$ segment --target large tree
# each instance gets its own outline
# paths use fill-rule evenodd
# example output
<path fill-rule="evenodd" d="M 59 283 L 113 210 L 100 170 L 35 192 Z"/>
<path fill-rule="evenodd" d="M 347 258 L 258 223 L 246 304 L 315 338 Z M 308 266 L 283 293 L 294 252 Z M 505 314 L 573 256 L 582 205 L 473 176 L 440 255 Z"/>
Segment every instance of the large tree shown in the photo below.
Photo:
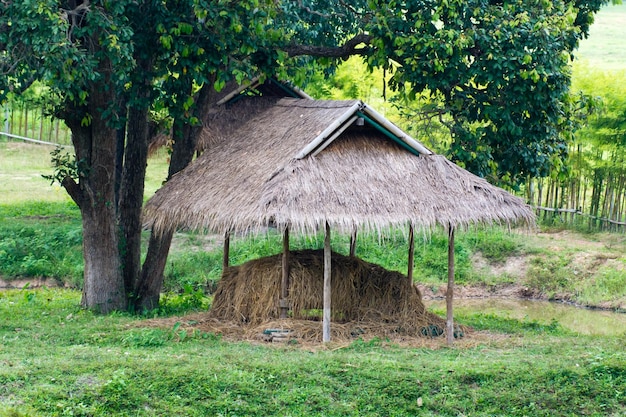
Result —
<path fill-rule="evenodd" d="M 140 264 L 141 209 L 150 130 L 149 111 L 157 107 L 173 120 L 173 148 L 170 176 L 191 162 L 204 115 L 215 100 L 215 93 L 230 80 L 242 81 L 253 75 L 288 74 L 300 81 L 308 68 L 328 65 L 352 55 L 362 55 L 371 67 L 381 66 L 393 72 L 391 86 L 412 95 L 426 91 L 441 97 L 452 120 L 457 158 L 484 175 L 486 164 L 497 164 L 500 172 L 521 173 L 558 153 L 568 75 L 564 60 L 583 34 L 602 1 L 405 1 L 359 0 L 355 1 L 189 0 L 5 0 L 0 2 L 0 97 L 25 89 L 36 79 L 48 85 L 55 102 L 54 114 L 66 121 L 71 130 L 77 163 L 59 168 L 57 177 L 81 210 L 83 220 L 85 271 L 83 305 L 104 312 L 132 307 L 149 308 L 156 306 L 171 235 L 151 236 L 145 265 Z"/>
<path fill-rule="evenodd" d="M 450 138 L 444 151 L 454 160 L 473 172 L 497 182 L 515 184 L 530 176 L 546 176 L 553 164 L 564 157 L 573 129 L 570 116 L 576 106 L 569 91 L 571 56 L 580 39 L 587 35 L 593 16 L 606 1 L 554 1 L 423 0 L 396 2 L 376 2 L 368 19 L 367 32 L 371 38 L 366 60 L 371 66 L 386 68 L 390 87 L 400 92 L 394 99 L 409 120 L 436 120 L 449 129 Z"/>
<path fill-rule="evenodd" d="M 257 54 L 277 32 L 268 25 L 274 3 L 251 0 L 234 2 L 186 1 L 99 1 L 79 0 L 57 1 L 26 0 L 1 2 L 0 40 L 2 81 L 1 94 L 25 89 L 37 79 L 49 86 L 56 105 L 52 112 L 71 128 L 76 161 L 72 166 L 59 166 L 56 176 L 80 209 L 83 221 L 83 243 L 85 264 L 83 305 L 104 312 L 136 306 L 154 306 L 160 287 L 153 289 L 142 282 L 140 261 L 141 213 L 150 129 L 149 112 L 157 99 L 174 121 L 173 135 L 175 140 L 170 175 L 184 167 L 192 158 L 202 117 L 216 90 L 234 75 L 243 78 L 248 74 L 264 71 L 265 62 L 257 65 Z M 150 256 L 146 269 L 154 268 L 154 257 Z M 150 242 L 157 247 L 164 239 L 158 238 Z"/>

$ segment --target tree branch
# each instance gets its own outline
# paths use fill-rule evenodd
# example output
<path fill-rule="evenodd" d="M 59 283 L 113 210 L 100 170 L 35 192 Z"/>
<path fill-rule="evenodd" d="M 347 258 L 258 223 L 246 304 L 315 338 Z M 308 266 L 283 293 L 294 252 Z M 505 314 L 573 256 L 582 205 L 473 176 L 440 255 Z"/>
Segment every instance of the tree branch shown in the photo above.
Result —
<path fill-rule="evenodd" d="M 303 2 L 300 0 L 298 2 L 299 7 L 304 10 L 308 13 L 310 14 L 319 16 L 323 18 L 329 18 L 332 16 L 331 15 L 323 13 L 313 10 L 307 6 L 304 6 Z"/>
<path fill-rule="evenodd" d="M 79 186 L 70 176 L 66 176 L 61 182 L 61 185 L 65 188 L 67 192 L 80 209 L 83 203 L 83 194 Z"/>
<path fill-rule="evenodd" d="M 336 47 L 332 47 L 309 45 L 291 45 L 282 49 L 291 57 L 307 55 L 310 56 L 338 58 L 346 58 L 355 55 L 362 55 L 369 49 L 366 47 L 357 48 L 358 45 L 362 44 L 369 45 L 374 36 L 363 33 L 357 35 L 350 39 L 345 44 Z"/>

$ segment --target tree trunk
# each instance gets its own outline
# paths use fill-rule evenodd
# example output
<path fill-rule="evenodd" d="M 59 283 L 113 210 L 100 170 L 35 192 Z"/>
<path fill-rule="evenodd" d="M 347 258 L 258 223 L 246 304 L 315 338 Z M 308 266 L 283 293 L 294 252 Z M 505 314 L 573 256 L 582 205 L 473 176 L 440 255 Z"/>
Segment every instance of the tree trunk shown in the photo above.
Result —
<path fill-rule="evenodd" d="M 92 207 L 87 207 L 81 210 L 83 225 L 84 282 L 81 304 L 82 306 L 105 314 L 115 310 L 124 310 L 128 307 L 121 274 L 121 264 L 118 249 L 118 238 L 115 209 L 112 205 L 108 207 L 103 203 Z"/>
<path fill-rule="evenodd" d="M 158 307 L 159 298 L 164 278 L 164 271 L 168 254 L 173 236 L 175 230 L 167 230 L 158 235 L 152 230 L 149 242 L 148 251 L 140 276 L 135 289 L 136 297 L 135 308 L 141 310 L 149 310 Z M 175 121 L 175 137 L 168 175 L 168 179 L 177 172 L 185 168 L 192 161 L 196 146 L 198 134 L 194 135 L 190 134 L 192 129 L 187 125 L 177 128 L 180 124 Z M 177 129 L 180 136 L 176 134 Z"/>
<path fill-rule="evenodd" d="M 149 243 L 148 251 L 135 292 L 136 294 L 135 309 L 152 309 L 157 307 L 164 278 L 163 274 L 174 231 L 170 230 L 158 235 L 152 232 Z M 174 128 L 174 142 L 168 174 L 168 179 L 176 173 L 183 169 L 192 161 L 201 131 L 203 126 L 192 126 L 175 119 Z M 198 93 L 194 114 L 199 120 L 203 120 L 205 115 L 212 104 L 212 100 L 214 96 L 213 82 L 207 82 Z"/>
<path fill-rule="evenodd" d="M 149 120 L 147 107 L 135 107 L 131 106 L 128 111 L 127 136 L 127 141 L 125 149 L 122 180 L 118 210 L 122 250 L 122 266 L 125 288 L 128 295 L 133 293 L 141 272 L 141 242 L 143 197 L 148 154 L 148 140 Z"/>
<path fill-rule="evenodd" d="M 127 308 L 127 300 L 121 270 L 115 201 L 115 166 L 116 132 L 101 115 L 114 100 L 113 94 L 98 84 L 93 86 L 90 92 L 90 103 L 88 108 L 74 109 L 65 119 L 72 131 L 72 139 L 78 161 L 82 161 L 78 185 L 70 176 L 63 179 L 62 184 L 81 210 L 83 229 L 84 283 L 81 305 L 104 314 L 116 310 L 123 310 Z M 88 127 L 83 124 L 82 115 L 87 111 L 93 116 Z"/>
<path fill-rule="evenodd" d="M 158 307 L 163 281 L 163 274 L 166 264 L 169 250 L 174 232 L 172 231 L 167 231 L 162 234 L 158 235 L 153 232 L 151 233 L 146 257 L 141 273 L 141 277 L 137 284 L 135 291 L 135 303 L 134 308 L 138 310 L 151 310 Z"/>

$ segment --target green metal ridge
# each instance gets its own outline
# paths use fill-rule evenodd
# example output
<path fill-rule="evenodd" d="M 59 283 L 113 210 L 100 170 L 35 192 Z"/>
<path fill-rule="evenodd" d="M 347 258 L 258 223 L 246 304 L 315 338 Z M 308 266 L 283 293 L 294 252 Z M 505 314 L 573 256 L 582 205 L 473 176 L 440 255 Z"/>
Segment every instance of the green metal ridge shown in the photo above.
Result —
<path fill-rule="evenodd" d="M 373 126 L 379 131 L 408 151 L 417 156 L 421 156 L 419 152 L 408 145 L 403 141 L 394 135 L 378 123 L 368 116 L 363 113 L 359 111 L 356 114 L 361 117 Z"/>
<path fill-rule="evenodd" d="M 287 87 L 273 78 L 270 78 L 269 81 L 273 84 L 278 87 L 291 97 L 296 98 L 302 98 L 292 89 Z"/>

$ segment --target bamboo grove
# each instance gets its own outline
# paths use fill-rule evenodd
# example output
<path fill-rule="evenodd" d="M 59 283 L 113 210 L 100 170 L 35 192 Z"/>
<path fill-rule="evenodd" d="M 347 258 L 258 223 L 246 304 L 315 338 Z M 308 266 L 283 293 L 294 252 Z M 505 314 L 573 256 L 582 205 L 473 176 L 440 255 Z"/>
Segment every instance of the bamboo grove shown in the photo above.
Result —
<path fill-rule="evenodd" d="M 566 223 L 596 229 L 623 232 L 626 228 L 626 90 L 624 86 L 625 72 L 602 72 L 579 69 L 574 87 L 591 99 L 587 116 L 581 115 L 579 120 L 580 126 L 568 147 L 568 157 L 552 169 L 549 176 L 542 178 L 528 178 L 523 187 L 523 191 L 529 203 L 536 207 L 541 220 L 552 223 Z"/>

